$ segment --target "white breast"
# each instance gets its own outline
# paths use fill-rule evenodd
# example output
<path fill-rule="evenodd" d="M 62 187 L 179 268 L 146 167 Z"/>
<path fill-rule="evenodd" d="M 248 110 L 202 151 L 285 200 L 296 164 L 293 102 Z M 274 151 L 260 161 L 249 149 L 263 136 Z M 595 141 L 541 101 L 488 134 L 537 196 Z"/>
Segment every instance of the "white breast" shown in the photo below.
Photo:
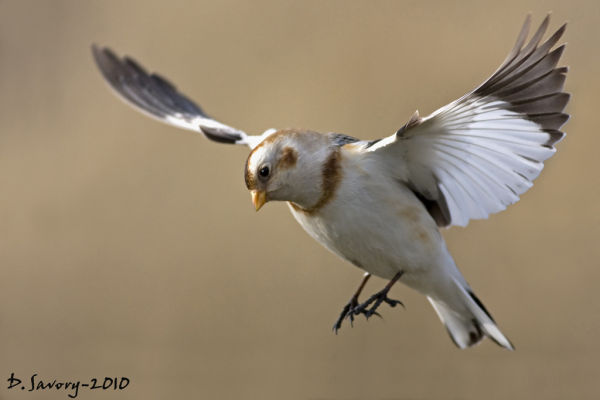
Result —
<path fill-rule="evenodd" d="M 402 280 L 410 286 L 420 289 L 421 274 L 440 268 L 449 255 L 435 223 L 419 200 L 405 185 L 382 173 L 380 168 L 369 160 L 358 154 L 344 151 L 342 159 L 342 180 L 331 202 L 312 215 L 291 207 L 292 213 L 304 229 L 314 238 L 334 253 L 373 274 L 389 280 L 402 269 L 405 273 Z"/>

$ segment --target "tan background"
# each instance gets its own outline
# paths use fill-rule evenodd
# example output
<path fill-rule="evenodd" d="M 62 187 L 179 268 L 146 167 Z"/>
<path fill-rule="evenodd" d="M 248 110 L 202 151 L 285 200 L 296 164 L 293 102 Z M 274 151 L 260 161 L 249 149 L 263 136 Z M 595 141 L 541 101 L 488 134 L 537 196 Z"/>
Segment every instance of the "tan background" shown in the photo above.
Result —
<path fill-rule="evenodd" d="M 79 393 L 81 399 L 591 399 L 600 397 L 599 203 L 598 145 L 600 2 L 485 2 L 313 1 L 183 2 L 149 1 L 1 1 L 0 8 L 0 358 L 0 399 L 67 399 L 65 392 L 29 393 L 6 389 L 6 380 L 13 370 L 18 376 L 86 380 L 92 377 L 127 376 L 133 381 L 124 392 Z M 518 204 L 488 220 L 444 232 L 460 268 L 518 350 L 512 354 L 487 341 L 470 351 L 457 351 L 425 299 L 404 287 L 394 288 L 393 295 L 406 301 L 407 311 L 383 309 L 385 320 L 360 321 L 335 337 L 330 326 L 360 280 L 361 272 L 328 253 L 302 231 L 283 204 L 270 204 L 256 214 L 241 178 L 247 149 L 215 144 L 193 134 L 169 128 L 132 111 L 111 95 L 93 65 L 89 49 L 93 41 L 133 55 L 148 68 L 162 72 L 217 118 L 253 133 L 272 127 L 303 127 L 373 138 L 389 134 L 404 123 L 417 106 L 424 115 L 473 88 L 495 69 L 513 44 L 526 12 L 532 11 L 537 25 L 548 10 L 553 10 L 552 30 L 568 19 L 566 63 L 571 67 L 566 89 L 574 95 L 568 109 L 573 117 L 566 127 L 568 135 L 534 187 Z M 381 288 L 382 280 L 371 281 L 368 292 Z"/>

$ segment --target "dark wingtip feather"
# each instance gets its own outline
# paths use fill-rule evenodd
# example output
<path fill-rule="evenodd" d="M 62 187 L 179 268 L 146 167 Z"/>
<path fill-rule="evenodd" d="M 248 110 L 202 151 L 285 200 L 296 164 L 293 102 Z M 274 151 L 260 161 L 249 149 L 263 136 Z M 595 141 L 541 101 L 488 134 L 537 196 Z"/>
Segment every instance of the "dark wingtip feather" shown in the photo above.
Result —
<path fill-rule="evenodd" d="M 141 110 L 157 118 L 162 119 L 169 115 L 182 115 L 191 118 L 198 115 L 206 118 L 201 108 L 176 90 L 174 86 L 164 79 L 155 74 L 150 75 L 139 63 L 129 56 L 120 58 L 110 49 L 106 47 L 100 47 L 94 44 L 92 48 L 94 59 L 103 76 L 113 89 L 124 99 Z"/>
<path fill-rule="evenodd" d="M 535 50 L 538 46 L 538 45 L 547 29 L 549 23 L 550 17 L 549 13 L 544 19 L 532 37 L 527 45 L 522 51 L 526 55 L 531 52 Z"/>
<path fill-rule="evenodd" d="M 566 136 L 565 133 L 556 129 L 545 129 L 547 130 L 543 130 L 550 135 L 550 139 L 546 142 L 545 146 L 548 147 L 552 147 L 557 143 L 559 142 Z"/>
<path fill-rule="evenodd" d="M 512 101 L 510 106 L 506 108 L 525 115 L 531 114 L 550 113 L 558 113 L 563 111 L 571 96 L 567 93 L 560 92 L 516 101 Z"/>
<path fill-rule="evenodd" d="M 560 39 L 566 31 L 567 23 L 565 23 L 545 42 L 544 42 L 543 46 L 547 46 L 551 47 L 555 45 Z"/>
<path fill-rule="evenodd" d="M 169 81 L 167 79 L 156 73 L 152 73 L 151 77 L 156 83 L 160 85 L 167 90 L 170 90 L 175 91 L 176 89 L 175 85 L 174 85 Z"/>
<path fill-rule="evenodd" d="M 123 57 L 123 61 L 125 65 L 132 69 L 137 73 L 141 75 L 148 75 L 148 74 L 144 68 L 138 63 L 135 60 L 128 56 Z"/>
<path fill-rule="evenodd" d="M 120 59 L 116 55 L 110 48 L 104 47 L 99 47 L 94 44 L 92 48 L 94 57 L 99 67 L 105 66 L 107 62 L 118 63 Z"/>
<path fill-rule="evenodd" d="M 507 57 L 507 61 L 517 55 L 520 50 L 522 49 L 528 35 L 531 24 L 531 20 L 532 16 L 530 12 L 526 17 L 513 48 Z"/>
<path fill-rule="evenodd" d="M 558 130 L 569 120 L 570 116 L 565 113 L 541 113 L 537 114 L 527 114 L 527 118 L 532 121 L 545 128 L 551 130 Z"/>
<path fill-rule="evenodd" d="M 200 131 L 211 140 L 223 143 L 234 143 L 247 144 L 242 140 L 244 133 L 235 129 L 219 123 L 220 128 L 214 128 L 203 126 L 195 126 L 198 119 L 207 122 L 213 119 L 206 115 L 200 107 L 176 89 L 174 85 L 158 74 L 150 74 L 139 63 L 129 56 L 119 57 L 107 47 L 102 48 L 93 43 L 91 48 L 94 59 L 98 68 L 109 85 L 119 96 L 139 111 L 170 124 L 187 129 Z"/>
<path fill-rule="evenodd" d="M 216 142 L 230 144 L 234 144 L 242 139 L 241 135 L 237 134 L 227 133 L 220 131 L 217 129 L 203 126 L 199 126 L 199 128 L 202 132 L 207 138 Z"/>
<path fill-rule="evenodd" d="M 556 67 L 564 52 L 566 44 L 561 45 L 553 49 L 565 32 L 568 23 L 562 24 L 546 41 L 540 44 L 544 33 L 547 29 L 552 14 L 548 13 L 526 46 L 517 49 L 517 45 L 509 54 L 511 59 L 503 64 L 490 78 L 475 90 L 474 94 L 484 97 L 493 97 L 499 100 L 509 103 L 508 109 L 521 114 L 526 118 L 538 124 L 540 128 L 551 135 L 550 146 L 561 140 L 564 134 L 558 130 L 569 118 L 568 114 L 562 112 L 570 100 L 570 95 L 562 91 L 568 70 L 566 66 Z M 517 44 L 523 44 L 530 22 L 529 14 L 517 39 Z"/>

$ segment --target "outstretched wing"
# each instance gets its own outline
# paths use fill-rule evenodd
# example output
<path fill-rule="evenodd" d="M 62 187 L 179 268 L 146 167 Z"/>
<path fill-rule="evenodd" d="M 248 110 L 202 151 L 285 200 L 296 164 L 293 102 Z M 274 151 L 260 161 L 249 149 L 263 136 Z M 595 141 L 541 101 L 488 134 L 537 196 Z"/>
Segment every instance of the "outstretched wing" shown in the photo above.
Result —
<path fill-rule="evenodd" d="M 244 132 L 221 123 L 209 117 L 199 106 L 182 94 L 168 81 L 155 73 L 149 74 L 136 62 L 128 57 L 119 58 L 108 48 L 99 48 L 93 44 L 92 50 L 95 61 L 105 79 L 121 98 L 138 110 L 152 117 L 169 124 L 182 128 L 202 133 L 209 139 L 220 143 L 241 144 L 254 148 L 260 141 L 260 136 L 249 136 Z"/>
<path fill-rule="evenodd" d="M 555 153 L 554 145 L 565 135 L 559 129 L 570 117 L 563 112 L 570 95 L 562 91 L 568 68 L 556 66 L 563 52 L 565 44 L 551 50 L 565 31 L 566 24 L 561 27 L 544 43 L 540 44 L 549 22 L 548 15 L 526 46 L 525 42 L 531 22 L 528 15 L 514 48 L 496 72 L 474 91 L 441 108 L 425 118 L 420 118 L 416 112 L 407 124 L 393 135 L 382 140 L 365 144 L 363 150 L 381 156 L 397 177 L 409 185 L 427 207 L 439 226 L 466 226 L 469 220 L 487 218 L 489 214 L 501 211 L 518 200 L 520 195 L 529 189 L 543 167 L 543 162 Z"/>

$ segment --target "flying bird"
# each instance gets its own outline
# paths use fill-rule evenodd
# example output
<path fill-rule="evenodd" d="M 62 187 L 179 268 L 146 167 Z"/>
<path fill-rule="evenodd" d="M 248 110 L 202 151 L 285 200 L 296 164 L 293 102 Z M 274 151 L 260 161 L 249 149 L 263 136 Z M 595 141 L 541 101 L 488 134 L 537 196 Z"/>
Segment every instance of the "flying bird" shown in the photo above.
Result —
<path fill-rule="evenodd" d="M 453 226 L 466 226 L 471 219 L 483 219 L 518 201 L 520 195 L 527 191 L 543 168 L 543 162 L 555 153 L 555 144 L 564 137 L 561 127 L 570 117 L 563 111 L 570 97 L 563 89 L 568 67 L 556 67 L 566 45 L 555 46 L 565 31 L 566 23 L 542 43 L 549 21 L 549 14 L 527 42 L 532 17 L 527 16 L 514 47 L 497 70 L 476 89 L 425 117 L 415 112 L 407 123 L 390 136 L 368 141 L 337 133 L 324 134 L 304 129 L 270 129 L 259 135 L 250 135 L 215 120 L 160 75 L 150 74 L 131 58 L 117 56 L 110 49 L 92 46 L 94 59 L 106 81 L 123 100 L 145 114 L 172 125 L 200 133 L 212 141 L 249 146 L 251 150 L 245 165 L 245 182 L 257 211 L 268 201 L 285 201 L 296 219 L 309 235 L 335 254 L 366 272 L 358 288 L 344 307 L 333 328 L 336 334 L 346 319 L 351 323 L 358 316 L 378 315 L 379 305 L 398 306 L 402 302 L 388 298 L 389 289 L 399 281 L 425 295 L 458 348 L 467 348 L 488 337 L 502 347 L 512 350 L 514 346 L 501 331 L 458 269 L 438 229 Z M 390 281 L 384 288 L 361 302 L 358 298 L 372 274 Z"/>

